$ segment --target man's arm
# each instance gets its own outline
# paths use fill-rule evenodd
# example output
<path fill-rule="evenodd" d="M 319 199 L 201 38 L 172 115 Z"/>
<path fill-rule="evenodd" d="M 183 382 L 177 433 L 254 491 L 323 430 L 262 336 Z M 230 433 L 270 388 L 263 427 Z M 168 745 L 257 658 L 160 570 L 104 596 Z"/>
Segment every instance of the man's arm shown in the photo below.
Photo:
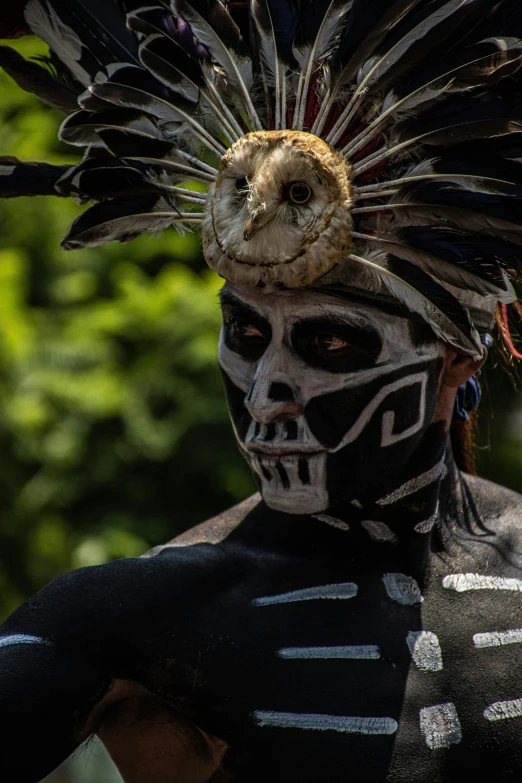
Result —
<path fill-rule="evenodd" d="M 58 766 L 79 744 L 80 725 L 86 709 L 100 697 L 108 686 L 106 672 L 80 655 L 74 654 L 43 638 L 24 633 L 11 633 L 0 637 L 0 779 L 6 783 L 36 783 Z"/>
<path fill-rule="evenodd" d="M 121 680 L 114 682 L 110 690 L 92 713 L 87 731 L 89 735 L 95 731 L 106 747 L 125 783 L 216 783 L 226 780 L 220 773 L 221 762 L 228 747 L 225 742 L 202 731 L 196 726 L 175 713 L 156 696 L 135 683 Z"/>
<path fill-rule="evenodd" d="M 18 609 L 0 628 L 0 780 L 12 783 L 36 783 L 68 757 L 91 733 L 99 733 L 128 782 L 178 781 L 197 783 L 208 780 L 219 765 L 227 745 L 192 727 L 138 683 L 145 659 L 150 659 L 149 640 L 158 632 L 156 655 L 163 658 L 173 644 L 185 644 L 188 629 L 182 628 L 173 636 L 176 625 L 172 611 L 176 604 L 182 609 L 191 591 L 191 581 L 198 573 L 184 548 L 181 558 L 144 558 L 123 560 L 70 573 L 50 584 Z M 165 640 L 159 631 L 167 617 L 172 624 Z M 122 677 L 129 678 L 125 687 L 120 686 Z"/>

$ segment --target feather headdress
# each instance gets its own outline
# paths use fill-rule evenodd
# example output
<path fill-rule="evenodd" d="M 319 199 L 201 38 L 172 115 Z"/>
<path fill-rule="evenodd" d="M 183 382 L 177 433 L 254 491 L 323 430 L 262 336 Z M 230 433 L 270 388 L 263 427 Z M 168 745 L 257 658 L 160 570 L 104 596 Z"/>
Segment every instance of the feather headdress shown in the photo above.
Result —
<path fill-rule="evenodd" d="M 82 161 L 70 168 L 0 158 L 0 196 L 54 194 L 94 203 L 70 227 L 61 245 L 66 249 L 127 241 L 143 233 L 203 226 L 206 260 L 228 279 L 261 285 L 331 287 L 397 300 L 427 321 L 439 337 L 477 359 L 482 355 L 481 336 L 492 324 L 495 305 L 516 299 L 510 282 L 522 269 L 522 79 L 522 12 L 519 0 L 258 0 L 225 3 L 219 0 L 158 0 L 146 6 L 136 0 L 29 0 L 25 5 L 25 23 L 14 13 L 13 29 L 19 35 L 23 25 L 51 47 L 51 68 L 26 61 L 8 47 L 0 47 L 0 65 L 24 88 L 69 113 L 60 130 L 62 140 L 86 149 Z M 240 159 L 248 169 L 261 148 L 288 157 L 299 172 L 304 155 L 310 160 L 318 187 L 332 203 L 319 229 L 306 228 L 305 244 L 286 257 L 273 237 L 282 237 L 281 221 L 268 242 L 262 233 L 273 208 L 258 202 L 249 178 L 236 168 Z M 220 201 L 233 207 L 242 197 L 251 214 L 240 236 L 226 242 L 220 234 Z M 298 225 L 310 195 L 301 186 L 283 207 L 290 222 Z M 215 195 L 228 175 L 234 176 L 235 192 Z M 190 186 L 193 182 L 207 185 L 207 194 Z"/>

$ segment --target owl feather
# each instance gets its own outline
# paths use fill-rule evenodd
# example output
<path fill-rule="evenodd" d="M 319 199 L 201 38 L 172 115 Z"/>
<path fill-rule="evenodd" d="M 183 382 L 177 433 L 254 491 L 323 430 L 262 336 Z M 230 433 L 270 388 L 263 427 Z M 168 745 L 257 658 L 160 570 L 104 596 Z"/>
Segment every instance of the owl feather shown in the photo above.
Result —
<path fill-rule="evenodd" d="M 507 303 L 516 296 L 507 277 L 521 274 L 522 214 L 522 20 L 518 0 L 326 0 L 305 4 L 292 0 L 247 0 L 246 7 L 220 0 L 158 0 L 142 6 L 137 0 L 28 0 L 25 24 L 53 50 L 51 70 L 0 47 L 0 64 L 22 86 L 70 113 L 61 126 L 60 139 L 85 150 L 84 158 L 71 168 L 0 159 L 0 196 L 44 193 L 97 202 L 75 221 L 63 241 L 65 249 L 131 240 L 142 233 L 201 226 L 208 263 L 233 282 L 291 287 L 328 285 L 332 279 L 348 287 L 378 286 L 383 296 L 397 298 L 430 323 L 437 335 L 464 352 L 478 357 L 482 350 L 475 321 L 487 329 L 495 300 Z M 192 181 L 208 186 L 208 195 L 192 189 Z"/>

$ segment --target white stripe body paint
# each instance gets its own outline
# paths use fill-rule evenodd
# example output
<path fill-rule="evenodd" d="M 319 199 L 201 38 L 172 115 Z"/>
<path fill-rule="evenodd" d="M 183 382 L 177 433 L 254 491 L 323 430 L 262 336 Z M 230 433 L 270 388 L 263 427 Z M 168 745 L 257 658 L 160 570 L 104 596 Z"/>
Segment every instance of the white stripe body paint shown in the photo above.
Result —
<path fill-rule="evenodd" d="M 382 543 L 396 543 L 398 540 L 396 536 L 390 528 L 383 522 L 371 520 L 362 520 L 361 525 L 368 533 L 373 540 Z"/>
<path fill-rule="evenodd" d="M 311 647 L 300 647 L 282 648 L 278 653 L 279 657 L 287 659 L 367 659 L 376 660 L 380 658 L 380 650 L 378 646 L 374 645 L 353 645 L 351 646 Z"/>
<path fill-rule="evenodd" d="M 414 662 L 420 670 L 433 672 L 443 670 L 442 654 L 438 638 L 434 633 L 429 631 L 409 631 L 406 641 Z"/>
<path fill-rule="evenodd" d="M 384 448 L 397 443 L 416 434 L 423 427 L 426 411 L 426 390 L 428 377 L 428 373 L 419 373 L 408 378 L 396 382 L 397 387 L 394 391 L 407 385 L 412 386 L 420 382 L 419 412 L 417 422 L 402 432 L 394 433 L 395 419 L 395 411 L 384 411 L 382 418 L 382 424 L 381 447 Z M 409 384 L 402 382 L 407 380 L 411 381 Z M 378 398 L 380 393 L 375 396 Z"/>
<path fill-rule="evenodd" d="M 255 711 L 253 715 L 256 722 L 259 726 L 267 726 L 285 728 L 294 728 L 323 731 L 330 730 L 340 732 L 373 735 L 391 735 L 397 731 L 398 724 L 394 719 L 387 717 L 348 717 L 323 714 L 289 713 L 262 711 Z"/>
<path fill-rule="evenodd" d="M 483 714 L 486 719 L 493 722 L 495 721 L 513 718 L 522 717 L 522 699 L 516 699 L 514 700 L 496 702 L 490 705 L 484 710 Z"/>
<path fill-rule="evenodd" d="M 512 629 L 502 632 L 494 632 L 478 633 L 473 636 L 473 641 L 476 648 L 485 648 L 501 646 L 516 643 L 522 643 L 522 629 Z"/>
<path fill-rule="evenodd" d="M 349 525 L 346 523 L 336 518 L 326 514 L 314 514 L 313 518 L 338 529 L 345 531 L 349 531 Z"/>
<path fill-rule="evenodd" d="M 49 646 L 53 646 L 52 642 L 39 637 L 21 634 L 17 634 L 5 637 L 0 637 L 0 647 L 4 647 L 23 644 L 37 644 Z"/>
<path fill-rule="evenodd" d="M 388 596 L 394 601 L 400 604 L 412 606 L 418 605 L 424 601 L 418 584 L 415 579 L 406 575 L 399 573 L 388 573 L 383 575 L 382 579 Z"/>
<path fill-rule="evenodd" d="M 325 585 L 302 589 L 277 595 L 258 598 L 253 600 L 253 605 L 258 606 L 287 603 L 319 599 L 350 599 L 357 595 L 358 587 L 353 583 L 342 583 L 338 584 Z"/>
<path fill-rule="evenodd" d="M 422 733 L 429 748 L 433 750 L 443 748 L 447 748 L 452 744 L 457 744 L 461 742 L 462 738 L 462 731 L 456 708 L 452 702 L 446 703 L 423 708 L 420 711 L 420 728 Z"/>
<path fill-rule="evenodd" d="M 420 475 L 410 480 L 392 492 L 377 501 L 378 504 L 382 506 L 392 504 L 428 486 L 438 480 L 442 476 L 445 465 L 445 455 L 434 467 Z"/>
<path fill-rule="evenodd" d="M 466 573 L 468 574 L 454 574 L 448 575 L 443 578 L 443 588 L 450 589 L 460 592 L 485 589 L 494 590 L 517 591 L 522 591 L 522 580 L 513 578 Z"/>
<path fill-rule="evenodd" d="M 418 533 L 424 534 L 430 532 L 433 528 L 437 520 L 439 511 L 439 503 L 438 501 L 435 510 L 432 516 L 426 520 L 418 523 L 414 526 L 414 531 Z"/>

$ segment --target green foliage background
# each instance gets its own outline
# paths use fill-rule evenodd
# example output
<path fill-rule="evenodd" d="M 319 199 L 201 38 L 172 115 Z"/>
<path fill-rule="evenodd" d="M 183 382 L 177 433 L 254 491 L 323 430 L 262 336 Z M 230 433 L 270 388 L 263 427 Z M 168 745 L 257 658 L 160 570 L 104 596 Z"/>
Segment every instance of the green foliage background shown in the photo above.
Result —
<path fill-rule="evenodd" d="M 69 569 L 137 555 L 247 496 L 253 489 L 251 478 L 234 445 L 215 357 L 220 317 L 217 296 L 220 282 L 204 265 L 197 234 L 181 237 L 173 230 L 156 239 L 140 239 L 128 245 L 66 253 L 59 250 L 59 239 L 81 208 L 58 198 L 33 198 L 0 204 L 0 620 L 44 584 Z M 522 406 L 507 377 L 490 361 L 492 371 L 485 374 L 485 395 L 481 416 L 479 464 L 482 474 L 522 492 Z M 56 141 L 61 116 L 18 88 L 0 71 L 0 154 L 59 163 L 77 161 L 76 150 Z M 65 766 L 53 782 L 99 780 L 87 763 L 82 768 Z M 42 51 L 31 39 L 15 44 L 25 55 Z"/>
<path fill-rule="evenodd" d="M 130 244 L 68 253 L 59 250 L 59 239 L 81 208 L 58 198 L 30 198 L 2 203 L 0 212 L 0 619 L 29 595 L 64 571 L 120 557 L 137 555 L 241 499 L 252 491 L 252 481 L 233 443 L 215 356 L 220 317 L 217 295 L 221 282 L 203 263 L 198 234 L 180 235 L 173 229 L 159 238 L 143 238 Z M 0 153 L 28 160 L 46 160 L 57 163 L 77 161 L 77 150 L 57 142 L 57 129 L 63 117 L 20 89 L 0 72 Z M 21 41 L 16 48 L 34 53 L 34 42 Z"/>

